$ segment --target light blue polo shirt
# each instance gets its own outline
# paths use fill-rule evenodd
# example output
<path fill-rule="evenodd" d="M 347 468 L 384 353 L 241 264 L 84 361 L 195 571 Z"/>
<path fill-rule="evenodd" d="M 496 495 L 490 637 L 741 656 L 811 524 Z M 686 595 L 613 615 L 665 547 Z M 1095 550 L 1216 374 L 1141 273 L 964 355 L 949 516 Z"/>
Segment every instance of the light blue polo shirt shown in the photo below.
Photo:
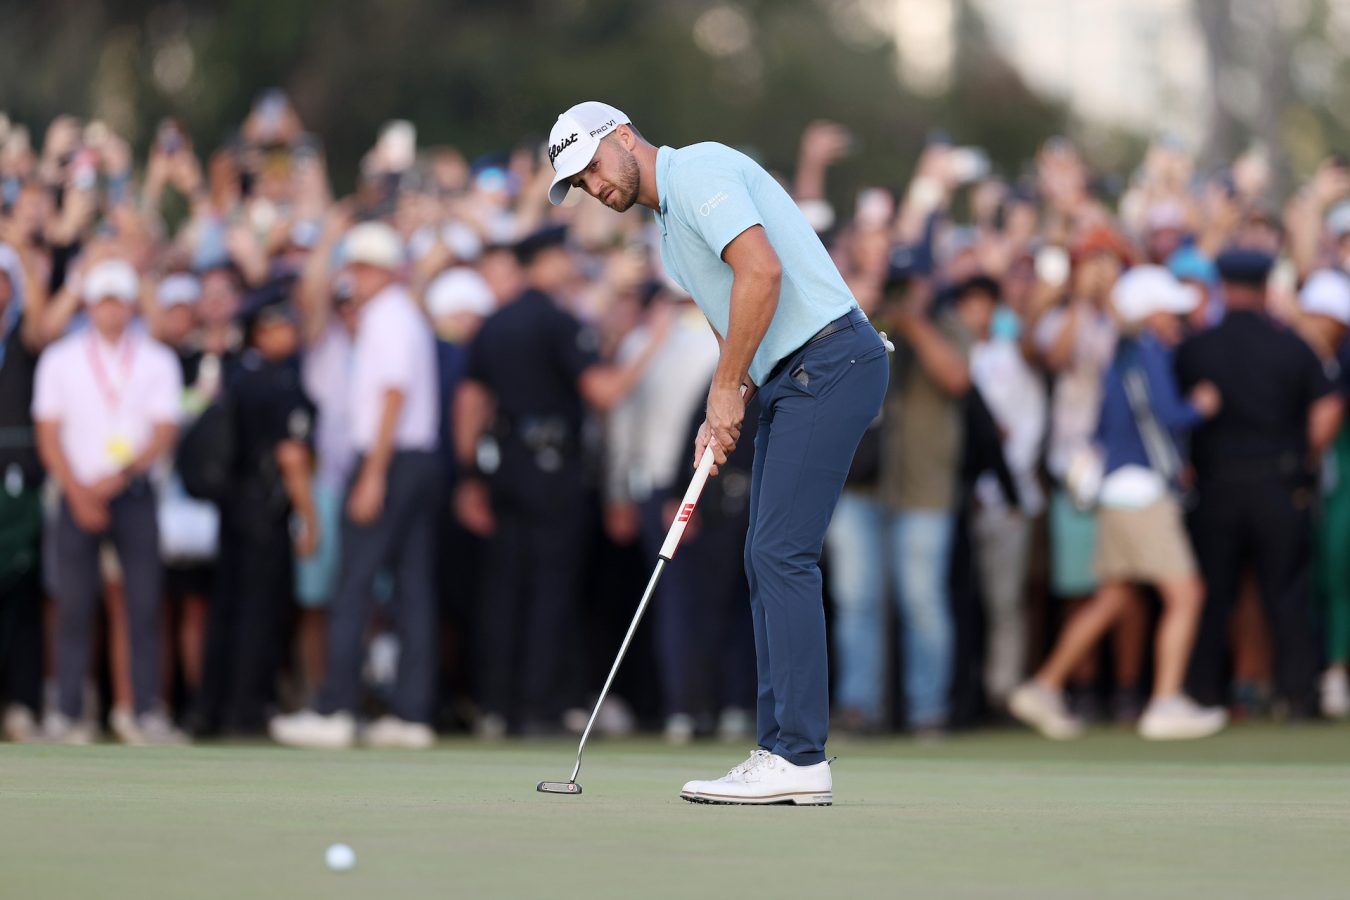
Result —
<path fill-rule="evenodd" d="M 717 332 L 725 338 L 729 323 L 733 271 L 720 257 L 727 244 L 750 227 L 762 225 L 783 269 L 777 310 L 749 368 L 749 378 L 761 386 L 776 363 L 800 347 L 824 326 L 858 305 L 818 237 L 788 193 L 765 170 L 742 153 L 719 143 L 708 142 L 677 149 L 662 146 L 657 152 L 656 173 L 659 209 L 655 215 L 661 230 L 661 256 L 667 272 L 694 299 Z"/>

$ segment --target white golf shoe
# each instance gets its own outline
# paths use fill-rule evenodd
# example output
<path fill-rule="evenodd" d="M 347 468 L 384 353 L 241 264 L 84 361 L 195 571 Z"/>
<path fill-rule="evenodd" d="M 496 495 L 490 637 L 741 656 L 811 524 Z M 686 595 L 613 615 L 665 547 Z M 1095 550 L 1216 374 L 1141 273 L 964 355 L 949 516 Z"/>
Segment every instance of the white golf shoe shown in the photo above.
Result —
<path fill-rule="evenodd" d="M 1055 740 L 1070 740 L 1080 737 L 1084 730 L 1083 723 L 1068 712 L 1062 692 L 1050 688 L 1033 680 L 1018 687 L 1009 698 L 1009 710 L 1015 718 L 1039 731 L 1043 736 Z"/>
<path fill-rule="evenodd" d="M 689 802 L 713 804 L 747 804 L 760 805 L 783 804 L 817 806 L 832 806 L 832 780 L 829 761 L 807 766 L 799 766 L 758 747 L 747 759 L 719 779 L 710 781 L 692 781 L 685 784 L 680 796 Z"/>
<path fill-rule="evenodd" d="M 1344 666 L 1333 666 L 1324 672 L 1320 681 L 1320 706 L 1322 715 L 1330 719 L 1342 719 L 1350 717 L 1350 679 Z"/>
<path fill-rule="evenodd" d="M 1139 721 L 1138 729 L 1140 736 L 1150 740 L 1181 740 L 1203 738 L 1219 732 L 1228 724 L 1228 712 L 1220 707 L 1202 707 L 1186 695 L 1178 693 L 1170 696 L 1155 698 L 1149 703 Z"/>
<path fill-rule="evenodd" d="M 427 724 L 404 720 L 391 715 L 386 715 L 371 723 L 364 731 L 363 740 L 366 745 L 373 748 L 390 749 L 427 749 L 433 746 L 436 738 L 434 730 Z"/>
<path fill-rule="evenodd" d="M 269 724 L 269 732 L 273 740 L 281 744 L 294 747 L 324 749 L 340 749 L 354 746 L 356 735 L 356 725 L 353 717 L 348 713 L 320 714 L 311 710 L 303 710 L 293 714 L 274 717 Z"/>

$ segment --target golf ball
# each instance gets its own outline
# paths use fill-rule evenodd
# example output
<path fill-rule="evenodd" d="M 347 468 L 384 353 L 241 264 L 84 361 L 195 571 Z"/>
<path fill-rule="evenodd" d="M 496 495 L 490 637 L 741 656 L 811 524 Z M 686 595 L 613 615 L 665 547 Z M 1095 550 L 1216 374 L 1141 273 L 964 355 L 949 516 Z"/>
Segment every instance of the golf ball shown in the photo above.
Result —
<path fill-rule="evenodd" d="M 355 865 L 355 854 L 351 847 L 345 844 L 340 843 L 329 846 L 325 857 L 328 868 L 334 871 L 348 871 Z"/>

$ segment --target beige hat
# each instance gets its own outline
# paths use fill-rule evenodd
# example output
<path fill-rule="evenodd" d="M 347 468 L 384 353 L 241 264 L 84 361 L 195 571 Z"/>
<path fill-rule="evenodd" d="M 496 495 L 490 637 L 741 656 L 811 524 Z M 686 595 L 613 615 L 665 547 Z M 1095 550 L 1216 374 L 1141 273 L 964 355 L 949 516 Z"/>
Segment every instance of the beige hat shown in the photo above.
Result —
<path fill-rule="evenodd" d="M 118 259 L 108 259 L 95 264 L 84 276 L 81 290 L 84 302 L 90 306 L 109 296 L 128 304 L 133 304 L 137 299 L 139 287 L 139 279 L 135 270 L 128 262 Z"/>
<path fill-rule="evenodd" d="M 350 229 L 345 236 L 343 258 L 347 264 L 360 263 L 391 270 L 399 270 L 405 262 L 403 242 L 395 230 L 386 223 L 372 221 L 359 224 Z"/>

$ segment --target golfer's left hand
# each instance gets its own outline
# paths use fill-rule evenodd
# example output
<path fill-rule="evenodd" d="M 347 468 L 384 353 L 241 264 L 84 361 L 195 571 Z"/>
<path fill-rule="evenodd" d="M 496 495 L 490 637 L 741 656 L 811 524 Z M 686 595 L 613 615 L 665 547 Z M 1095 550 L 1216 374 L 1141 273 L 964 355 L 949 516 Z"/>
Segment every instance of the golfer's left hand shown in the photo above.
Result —
<path fill-rule="evenodd" d="M 715 465 L 709 474 L 716 475 L 720 465 L 725 464 L 728 455 L 735 449 L 740 436 L 745 410 L 745 402 L 739 387 L 727 388 L 714 385 L 708 396 L 704 426 L 700 431 L 696 449 L 695 466 L 700 461 L 705 446 L 710 443 L 713 447 Z"/>

